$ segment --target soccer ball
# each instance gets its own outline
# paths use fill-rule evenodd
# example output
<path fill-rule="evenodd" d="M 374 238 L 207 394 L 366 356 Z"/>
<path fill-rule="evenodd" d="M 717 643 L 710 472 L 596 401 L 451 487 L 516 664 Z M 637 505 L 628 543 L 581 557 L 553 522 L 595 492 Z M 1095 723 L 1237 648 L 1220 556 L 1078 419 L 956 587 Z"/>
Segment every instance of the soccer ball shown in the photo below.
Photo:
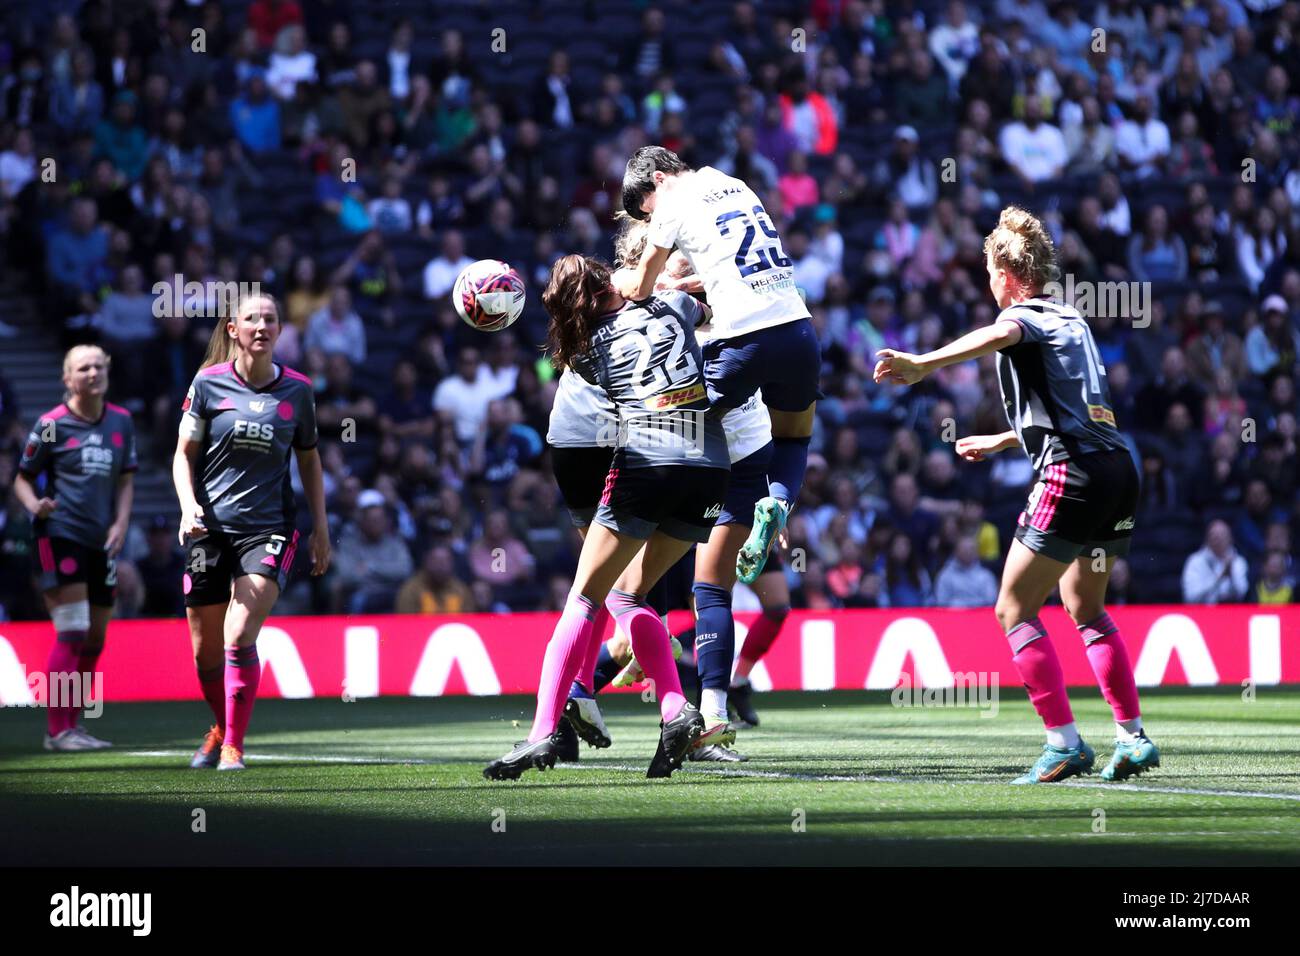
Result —
<path fill-rule="evenodd" d="M 521 276 L 507 263 L 497 260 L 486 259 L 474 262 L 463 270 L 456 279 L 452 294 L 453 302 L 459 316 L 472 327 L 480 331 L 495 332 L 509 327 L 519 318 L 525 304 L 526 290 Z"/>

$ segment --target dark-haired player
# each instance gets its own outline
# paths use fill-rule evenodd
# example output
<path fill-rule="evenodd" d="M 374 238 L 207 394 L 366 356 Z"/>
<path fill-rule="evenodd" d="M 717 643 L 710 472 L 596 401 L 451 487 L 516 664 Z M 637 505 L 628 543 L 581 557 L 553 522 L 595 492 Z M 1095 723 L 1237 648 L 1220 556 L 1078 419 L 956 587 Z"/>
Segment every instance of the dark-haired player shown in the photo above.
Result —
<path fill-rule="evenodd" d="M 594 628 L 597 607 L 606 602 L 655 687 L 662 719 L 660 742 L 647 776 L 668 777 L 706 728 L 698 709 L 684 699 L 665 627 L 644 600 L 649 587 L 697 541 L 706 540 L 725 495 L 729 469 L 725 438 L 719 416 L 710 412 L 694 330 L 707 314 L 706 308 L 685 293 L 668 292 L 634 304 L 613 288 L 607 266 L 597 260 L 571 254 L 555 263 L 543 300 L 550 317 L 549 338 L 553 362 L 602 387 L 619 414 L 615 450 L 598 509 L 585 537 L 570 597 L 545 653 L 534 722 L 529 737 L 483 770 L 488 779 L 515 779 L 528 769 L 553 767 L 557 759 L 557 729 L 572 683 L 599 640 Z M 627 590 L 613 590 L 621 578 Z"/>
<path fill-rule="evenodd" d="M 33 515 L 36 540 L 36 572 L 57 637 L 48 658 L 47 750 L 74 751 L 107 748 L 111 744 L 88 734 L 78 721 L 91 691 L 114 603 L 116 580 L 115 559 L 124 544 L 133 497 L 133 474 L 137 467 L 134 427 L 129 411 L 105 401 L 111 360 L 99 346 L 81 345 L 68 350 L 62 364 L 66 401 L 37 419 L 24 449 L 13 488 L 18 501 Z"/>
<path fill-rule="evenodd" d="M 1017 783 L 1048 783 L 1091 771 L 1096 756 L 1076 730 L 1057 654 L 1037 614 L 1058 583 L 1062 601 L 1082 637 L 1090 665 L 1113 714 L 1118 735 L 1113 756 L 1101 776 L 1116 781 L 1160 765 L 1159 751 L 1143 731 L 1137 688 L 1125 645 L 1105 608 L 1105 594 L 1115 558 L 1129 552 L 1139 488 L 1137 471 L 1118 431 L 1109 396 L 1106 371 L 1088 325 L 1076 310 L 1042 296 L 1044 285 L 1056 276 L 1055 249 L 1041 221 L 1023 209 L 1007 206 L 984 246 L 991 290 L 1001 311 L 994 324 L 970 333 L 947 346 L 921 356 L 886 349 L 879 351 L 874 380 L 913 385 L 938 368 L 996 352 L 1001 391 L 1011 429 L 999 435 L 966 437 L 957 442 L 956 452 L 971 462 L 1011 447 L 1023 448 L 1038 474 L 1006 561 L 996 611 L 1029 696 L 1047 731 L 1047 742 L 1038 761 Z"/>
<path fill-rule="evenodd" d="M 199 682 L 215 720 L 190 766 L 242 771 L 244 740 L 260 681 L 261 668 L 256 648 L 257 636 L 289 576 L 298 546 L 289 458 L 294 452 L 312 516 L 311 574 L 319 576 L 329 567 L 330 551 L 312 384 L 306 376 L 272 361 L 273 350 L 281 329 L 280 313 L 274 298 L 261 294 L 244 299 L 235 317 L 214 327 L 207 356 L 185 399 L 172 476 L 182 511 L 180 534 L 188 553 L 183 587 Z"/>

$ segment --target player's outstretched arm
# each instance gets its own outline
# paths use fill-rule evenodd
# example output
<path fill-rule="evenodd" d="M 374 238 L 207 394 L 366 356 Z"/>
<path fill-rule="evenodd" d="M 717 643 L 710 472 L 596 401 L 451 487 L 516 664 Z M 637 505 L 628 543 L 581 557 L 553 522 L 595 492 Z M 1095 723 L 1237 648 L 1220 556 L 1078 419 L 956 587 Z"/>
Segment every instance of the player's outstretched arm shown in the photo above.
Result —
<path fill-rule="evenodd" d="M 995 435 L 982 435 L 963 437 L 956 442 L 955 451 L 958 456 L 968 461 L 975 462 L 984 460 L 987 455 L 994 454 L 1013 447 L 1019 447 L 1020 443 L 1019 439 L 1013 429 L 1003 433 Z"/>
<path fill-rule="evenodd" d="M 873 374 L 876 383 L 887 381 L 907 385 L 915 384 L 937 369 L 980 357 L 1018 343 L 1021 339 L 1021 328 L 1018 322 L 1002 319 L 992 325 L 971 332 L 943 347 L 923 355 L 917 355 L 890 349 L 877 351 L 878 361 Z"/>

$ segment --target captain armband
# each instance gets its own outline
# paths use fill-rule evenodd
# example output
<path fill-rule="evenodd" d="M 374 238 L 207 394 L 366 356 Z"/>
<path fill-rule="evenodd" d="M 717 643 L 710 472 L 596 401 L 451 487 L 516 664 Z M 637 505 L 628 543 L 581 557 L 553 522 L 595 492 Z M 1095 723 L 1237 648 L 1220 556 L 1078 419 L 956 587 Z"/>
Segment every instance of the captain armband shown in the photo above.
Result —
<path fill-rule="evenodd" d="M 199 441 L 206 435 L 206 420 L 190 414 L 183 414 L 180 421 L 179 432 L 181 438 L 191 441 Z"/>

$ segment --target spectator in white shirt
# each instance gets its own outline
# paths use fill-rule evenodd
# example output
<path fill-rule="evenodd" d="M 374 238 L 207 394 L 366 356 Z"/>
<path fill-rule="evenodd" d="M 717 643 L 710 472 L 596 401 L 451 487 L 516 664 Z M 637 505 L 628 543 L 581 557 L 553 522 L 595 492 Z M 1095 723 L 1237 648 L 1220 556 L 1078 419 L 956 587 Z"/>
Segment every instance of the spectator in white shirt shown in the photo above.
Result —
<path fill-rule="evenodd" d="M 929 48 L 936 61 L 941 65 L 955 90 L 967 70 L 969 63 L 980 49 L 978 27 L 968 19 L 965 4 L 959 0 L 953 0 L 949 3 L 945 20 L 932 30 L 929 37 Z"/>
<path fill-rule="evenodd" d="M 480 377 L 486 377 L 491 387 L 491 400 L 507 397 L 513 393 L 517 383 L 520 365 L 517 343 L 513 333 L 508 331 L 502 331 L 492 335 L 487 362 L 480 367 Z"/>
<path fill-rule="evenodd" d="M 1248 590 L 1248 569 L 1246 559 L 1238 554 L 1233 544 L 1232 533 L 1225 521 L 1215 520 L 1208 527 L 1204 546 L 1186 559 L 1182 574 L 1183 602 L 1210 604 L 1238 602 L 1244 600 Z"/>
<path fill-rule="evenodd" d="M 446 421 L 450 422 L 461 445 L 470 446 L 486 423 L 489 401 L 499 396 L 496 385 L 481 364 L 478 350 L 471 347 L 461 348 L 456 360 L 456 373 L 443 380 L 436 388 L 432 401 L 434 410 Z"/>
<path fill-rule="evenodd" d="M 440 298 L 450 292 L 459 273 L 474 261 L 465 255 L 463 238 L 459 231 L 449 229 L 443 236 L 439 254 L 426 265 L 423 277 L 425 298 L 431 300 Z"/>
<path fill-rule="evenodd" d="M 1253 293 L 1257 292 L 1274 260 L 1286 252 L 1287 244 L 1285 231 L 1278 226 L 1276 216 L 1270 207 L 1264 206 L 1256 211 L 1248 228 L 1243 222 L 1233 229 L 1239 270 Z"/>
<path fill-rule="evenodd" d="M 315 82 L 317 78 L 316 57 L 306 46 L 306 33 L 300 24 L 291 24 L 283 29 L 277 38 L 275 51 L 270 55 L 267 82 L 275 98 L 288 102 L 294 98 L 297 85 L 303 82 Z"/>
<path fill-rule="evenodd" d="M 355 367 L 364 362 L 366 355 L 366 335 L 364 325 L 359 315 L 352 310 L 351 294 L 345 286 L 336 286 L 331 292 L 328 304 L 309 319 L 305 342 L 307 349 L 320 351 L 326 355 L 343 354 Z"/>
<path fill-rule="evenodd" d="M 1170 133 L 1166 124 L 1153 115 L 1151 97 L 1141 93 L 1134 101 L 1133 118 L 1121 123 L 1116 135 L 1115 147 L 1123 166 L 1134 171 L 1137 176 L 1144 178 L 1159 175 L 1171 149 Z"/>
<path fill-rule="evenodd" d="M 30 129 L 22 128 L 16 133 L 12 147 L 0 154 L 0 198 L 13 199 L 36 175 L 36 159 L 34 153 L 34 141 Z"/>
<path fill-rule="evenodd" d="M 998 591 L 998 583 L 992 572 L 979 563 L 978 556 L 978 545 L 975 537 L 967 536 L 957 540 L 953 555 L 940 571 L 936 580 L 935 593 L 935 602 L 937 606 L 962 608 L 992 606 L 995 602 Z"/>
<path fill-rule="evenodd" d="M 1111 230 L 1118 236 L 1125 237 L 1131 233 L 1131 211 L 1126 198 L 1123 194 L 1118 177 L 1110 172 L 1105 172 L 1098 182 L 1098 195 L 1102 208 L 1102 213 L 1099 221 L 1102 226 Z"/>
<path fill-rule="evenodd" d="M 1068 159 L 1068 152 L 1064 137 L 1059 128 L 1042 120 L 1042 102 L 1036 97 L 1028 97 L 1025 102 L 1025 121 L 1014 121 L 1004 126 L 999 137 L 999 146 L 1005 161 L 1017 175 L 1031 184 L 1061 176 Z"/>
<path fill-rule="evenodd" d="M 405 101 L 411 92 L 411 52 L 413 41 L 413 29 L 409 20 L 401 20 L 394 30 L 387 53 L 387 63 L 389 71 L 389 92 L 394 101 Z"/>

